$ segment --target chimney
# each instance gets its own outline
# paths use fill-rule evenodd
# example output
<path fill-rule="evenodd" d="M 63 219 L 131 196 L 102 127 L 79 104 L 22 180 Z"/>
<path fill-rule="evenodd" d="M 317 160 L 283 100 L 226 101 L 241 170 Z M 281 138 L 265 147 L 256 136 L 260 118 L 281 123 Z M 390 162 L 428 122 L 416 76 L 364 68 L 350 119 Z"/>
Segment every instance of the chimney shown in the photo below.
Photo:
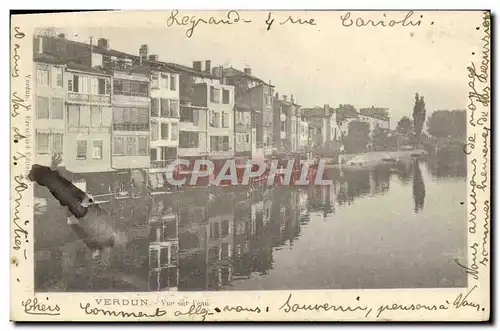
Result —
<path fill-rule="evenodd" d="M 209 74 L 211 73 L 211 60 L 206 60 L 205 63 L 205 72 Z"/>
<path fill-rule="evenodd" d="M 149 55 L 149 61 L 154 61 L 154 62 L 158 61 L 158 55 L 154 54 L 150 54 L 152 55 Z"/>
<path fill-rule="evenodd" d="M 142 44 L 139 51 L 139 55 L 142 62 L 143 61 L 147 60 L 148 56 L 148 45 L 146 44 Z"/>
<path fill-rule="evenodd" d="M 222 78 L 223 74 L 223 66 L 217 66 L 212 68 L 212 74 L 217 77 L 220 78 Z"/>
<path fill-rule="evenodd" d="M 275 94 L 275 98 L 278 99 L 279 99 L 279 94 L 277 91 Z"/>
<path fill-rule="evenodd" d="M 65 39 L 65 34 L 64 33 L 60 33 L 58 36 L 59 38 L 64 39 Z"/>
<path fill-rule="evenodd" d="M 97 44 L 98 47 L 107 49 L 108 51 L 109 49 L 109 40 L 105 38 L 99 38 Z"/>
<path fill-rule="evenodd" d="M 245 69 L 244 67 L 244 73 L 247 75 L 251 76 L 251 69 L 250 67 L 246 67 Z"/>
<path fill-rule="evenodd" d="M 290 97 L 290 101 L 293 105 L 294 101 L 294 98 L 292 94 Z"/>
<path fill-rule="evenodd" d="M 193 61 L 193 69 L 196 71 L 201 72 L 202 70 L 202 62 L 200 61 Z"/>

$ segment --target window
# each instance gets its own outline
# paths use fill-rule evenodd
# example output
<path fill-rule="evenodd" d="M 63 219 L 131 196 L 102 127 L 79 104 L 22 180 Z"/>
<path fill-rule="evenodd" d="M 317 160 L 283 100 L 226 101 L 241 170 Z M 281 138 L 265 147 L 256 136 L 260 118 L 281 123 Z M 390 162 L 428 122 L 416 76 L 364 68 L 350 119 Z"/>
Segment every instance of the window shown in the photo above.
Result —
<path fill-rule="evenodd" d="M 216 112 L 214 114 L 214 126 L 216 127 L 220 127 L 221 118 L 220 113 Z"/>
<path fill-rule="evenodd" d="M 114 137 L 113 144 L 113 154 L 116 155 L 123 155 L 124 153 L 124 138 L 122 137 Z"/>
<path fill-rule="evenodd" d="M 59 87 L 63 87 L 63 68 L 58 68 L 60 67 L 56 68 L 55 67 L 56 73 L 56 86 Z"/>
<path fill-rule="evenodd" d="M 157 150 L 156 148 L 152 148 L 151 150 L 150 148 L 150 160 L 152 161 L 156 161 L 157 159 Z"/>
<path fill-rule="evenodd" d="M 159 79 L 158 74 L 152 74 L 151 79 L 151 88 L 154 89 L 158 89 L 159 87 Z"/>
<path fill-rule="evenodd" d="M 161 102 L 161 117 L 170 117 L 170 103 L 168 99 L 163 99 L 162 97 Z"/>
<path fill-rule="evenodd" d="M 49 133 L 45 133 L 37 132 L 36 141 L 37 150 L 37 154 L 40 155 L 48 155 L 49 153 Z"/>
<path fill-rule="evenodd" d="M 145 96 L 145 97 L 149 96 L 149 86 L 148 82 L 144 82 L 132 80 L 118 79 L 114 79 L 114 94 L 133 96 Z"/>
<path fill-rule="evenodd" d="M 47 97 L 38 96 L 37 107 L 37 118 L 40 119 L 48 119 L 49 117 L 49 98 Z"/>
<path fill-rule="evenodd" d="M 125 154 L 128 155 L 135 155 L 135 137 L 131 136 L 130 136 L 126 138 L 126 149 Z"/>
<path fill-rule="evenodd" d="M 230 253 L 230 245 L 227 243 L 223 243 L 221 247 L 221 252 L 222 258 L 229 258 L 231 254 Z"/>
<path fill-rule="evenodd" d="M 221 140 L 222 142 L 222 150 L 224 151 L 228 151 L 230 150 L 229 141 L 229 136 L 223 136 Z"/>
<path fill-rule="evenodd" d="M 138 154 L 141 155 L 148 155 L 149 146 L 148 145 L 148 138 L 146 137 L 138 137 Z"/>
<path fill-rule="evenodd" d="M 178 130 L 178 123 L 172 123 L 171 126 L 171 140 L 178 140 L 179 131 Z"/>
<path fill-rule="evenodd" d="M 158 117 L 159 115 L 159 99 L 155 98 L 152 98 L 151 101 L 151 116 L 154 117 Z"/>
<path fill-rule="evenodd" d="M 158 140 L 158 125 L 156 121 L 151 121 L 150 126 L 151 124 L 151 141 L 155 141 Z"/>
<path fill-rule="evenodd" d="M 210 139 L 210 147 L 211 151 L 226 151 L 230 150 L 229 141 L 229 137 L 227 136 L 211 136 Z"/>
<path fill-rule="evenodd" d="M 280 128 L 282 132 L 286 132 L 286 128 L 285 124 L 287 124 L 285 122 L 281 122 L 281 128 Z"/>
<path fill-rule="evenodd" d="M 223 104 L 229 104 L 230 102 L 230 91 L 226 89 L 221 90 L 223 91 Z"/>
<path fill-rule="evenodd" d="M 250 134 L 246 134 L 246 143 L 249 143 L 250 141 Z"/>
<path fill-rule="evenodd" d="M 175 75 L 170 75 L 170 89 L 171 91 L 175 91 L 176 90 L 177 80 Z"/>
<path fill-rule="evenodd" d="M 77 160 L 84 160 L 86 159 L 87 149 L 87 141 L 82 140 L 78 140 L 77 143 L 77 152 L 76 156 Z"/>
<path fill-rule="evenodd" d="M 179 117 L 179 101 L 177 100 L 170 100 L 170 105 L 171 117 Z"/>
<path fill-rule="evenodd" d="M 180 121 L 183 122 L 193 123 L 194 125 L 198 125 L 198 110 L 190 108 L 181 108 L 180 113 Z"/>
<path fill-rule="evenodd" d="M 167 90 L 168 86 L 168 81 L 169 77 L 168 74 L 162 73 L 161 76 L 161 86 L 162 88 L 166 88 Z"/>
<path fill-rule="evenodd" d="M 53 133 L 52 136 L 52 153 L 57 154 L 62 154 L 63 152 L 63 134 L 61 133 Z"/>
<path fill-rule="evenodd" d="M 76 127 L 78 127 L 80 123 L 80 106 L 76 105 L 69 105 L 68 108 L 68 122 L 69 126 Z"/>
<path fill-rule="evenodd" d="M 230 126 L 230 114 L 228 113 L 223 112 L 222 115 L 222 127 L 227 128 L 231 127 Z"/>
<path fill-rule="evenodd" d="M 169 138 L 169 127 L 168 123 L 162 123 L 161 126 L 161 139 L 164 140 L 168 140 Z"/>
<path fill-rule="evenodd" d="M 49 69 L 50 69 L 48 65 L 38 65 L 37 70 L 37 85 L 40 86 L 49 86 L 50 80 L 50 73 Z"/>
<path fill-rule="evenodd" d="M 220 90 L 212 86 L 210 88 L 210 101 L 213 103 L 219 103 L 220 101 Z"/>
<path fill-rule="evenodd" d="M 98 107 L 91 107 L 91 126 L 94 127 L 101 127 L 102 121 L 102 108 Z"/>
<path fill-rule="evenodd" d="M 199 146 L 199 134 L 198 132 L 186 131 L 181 131 L 179 134 L 179 147 L 182 148 L 198 148 Z"/>
<path fill-rule="evenodd" d="M 92 158 L 95 159 L 102 159 L 102 140 L 94 140 L 93 143 L 93 151 Z"/>
<path fill-rule="evenodd" d="M 98 94 L 103 95 L 107 94 L 106 93 L 106 80 L 101 78 L 102 79 L 98 79 Z"/>
<path fill-rule="evenodd" d="M 63 119 L 63 99 L 61 98 L 52 98 L 52 106 L 50 114 L 52 119 Z"/>
<path fill-rule="evenodd" d="M 79 89 L 80 82 L 79 77 L 78 75 L 73 75 L 73 77 L 72 84 L 68 84 L 68 90 L 73 92 L 77 92 L 81 91 Z"/>

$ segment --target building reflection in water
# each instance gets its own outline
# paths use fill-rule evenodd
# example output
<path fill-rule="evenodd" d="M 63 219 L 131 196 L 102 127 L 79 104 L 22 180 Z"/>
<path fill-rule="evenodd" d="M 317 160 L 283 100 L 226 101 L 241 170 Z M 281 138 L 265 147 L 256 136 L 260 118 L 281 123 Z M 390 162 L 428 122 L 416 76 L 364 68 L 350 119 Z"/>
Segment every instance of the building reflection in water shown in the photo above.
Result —
<path fill-rule="evenodd" d="M 99 273 L 113 275 L 113 290 L 154 291 L 172 291 L 219 290 L 230 289 L 233 284 L 255 276 L 268 274 L 274 267 L 273 253 L 277 250 L 292 248 L 313 216 L 316 221 L 319 214 L 326 222 L 339 209 L 354 205 L 358 199 L 371 198 L 387 194 L 391 180 L 398 180 L 405 185 L 412 180 L 415 213 L 423 209 L 426 192 L 424 180 L 430 180 L 427 172 L 423 175 L 420 162 L 411 162 L 383 166 L 368 170 L 333 170 L 329 175 L 334 185 L 326 186 L 293 187 L 229 188 L 188 189 L 184 191 L 156 194 L 146 199 L 137 199 L 111 202 L 107 207 L 114 216 L 112 223 L 128 233 L 130 238 L 126 250 L 114 252 L 108 270 Z M 72 248 L 64 249 L 67 245 L 63 243 L 58 246 L 62 254 L 50 253 L 49 257 L 37 263 L 38 270 L 71 270 L 70 265 L 86 265 Z M 108 281 L 98 284 L 90 278 L 88 286 L 84 286 L 78 275 L 65 272 L 60 275 L 52 272 L 51 277 L 65 278 L 66 285 L 58 290 L 112 290 Z M 62 241 L 50 235 L 60 233 L 41 226 L 46 233 L 37 233 L 35 247 L 36 251 L 53 250 L 50 243 Z M 430 161 L 424 164 L 430 175 L 449 173 Z M 41 224 L 45 224 L 55 217 L 48 211 L 34 215 L 37 219 L 48 218 Z M 37 288 L 50 291 L 51 287 L 38 281 Z M 453 175 L 460 175 L 462 169 L 458 167 L 449 169 Z M 47 279 L 48 275 L 37 273 L 37 279 Z M 50 256 L 60 256 L 51 260 Z"/>

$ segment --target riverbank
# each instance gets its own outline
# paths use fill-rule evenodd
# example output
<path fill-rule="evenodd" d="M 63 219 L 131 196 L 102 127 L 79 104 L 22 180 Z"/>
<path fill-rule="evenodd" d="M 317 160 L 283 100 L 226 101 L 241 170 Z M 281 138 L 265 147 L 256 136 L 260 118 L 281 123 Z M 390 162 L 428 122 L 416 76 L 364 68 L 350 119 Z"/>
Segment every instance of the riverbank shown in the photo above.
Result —
<path fill-rule="evenodd" d="M 414 150 L 386 151 L 380 151 L 370 152 L 359 154 L 345 154 L 339 156 L 339 167 L 366 167 L 373 166 L 384 163 L 393 163 L 424 156 L 428 154 L 425 150 L 421 149 Z"/>

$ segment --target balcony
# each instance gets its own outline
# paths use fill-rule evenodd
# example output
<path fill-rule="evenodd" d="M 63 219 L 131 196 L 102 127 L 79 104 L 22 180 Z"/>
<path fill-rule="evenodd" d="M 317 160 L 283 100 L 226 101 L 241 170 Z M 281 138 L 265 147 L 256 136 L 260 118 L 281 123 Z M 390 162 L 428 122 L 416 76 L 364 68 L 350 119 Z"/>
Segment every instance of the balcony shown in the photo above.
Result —
<path fill-rule="evenodd" d="M 246 132 L 251 130 L 251 125 L 248 123 L 236 123 L 235 126 L 235 131 L 238 132 Z"/>
<path fill-rule="evenodd" d="M 143 124 L 135 123 L 113 123 L 113 130 L 116 131 L 149 131 L 149 123 L 141 123 Z"/>
<path fill-rule="evenodd" d="M 104 95 L 86 94 L 82 93 L 68 92 L 67 99 L 68 102 L 79 103 L 100 104 L 110 104 L 112 98 L 108 95 Z"/>

